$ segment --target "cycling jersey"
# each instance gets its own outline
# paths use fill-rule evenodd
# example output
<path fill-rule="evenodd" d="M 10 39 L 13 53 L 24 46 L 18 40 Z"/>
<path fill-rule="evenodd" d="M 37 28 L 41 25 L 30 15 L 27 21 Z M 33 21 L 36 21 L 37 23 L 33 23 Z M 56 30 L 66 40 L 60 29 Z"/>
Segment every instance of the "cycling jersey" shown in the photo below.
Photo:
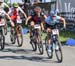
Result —
<path fill-rule="evenodd" d="M 48 16 L 45 20 L 48 25 L 54 25 L 59 22 L 60 19 L 61 21 L 61 17 L 59 16 L 53 16 L 55 17 Z"/>
<path fill-rule="evenodd" d="M 40 13 L 39 17 L 35 12 L 31 15 L 32 17 L 32 19 L 30 19 L 36 23 L 39 22 L 41 22 L 42 18 L 44 15 L 43 13 Z"/>
<path fill-rule="evenodd" d="M 17 9 L 13 8 L 12 7 L 8 13 L 10 14 L 12 20 L 14 20 L 18 18 L 16 17 L 20 15 L 20 11 L 22 13 L 24 13 L 22 9 L 19 7 Z"/>
<path fill-rule="evenodd" d="M 14 8 L 13 7 L 8 11 L 10 12 L 8 12 L 11 16 L 16 14 L 16 13 L 14 14 L 13 15 L 14 11 Z M 17 13 L 18 16 L 19 14 L 19 12 L 23 13 L 23 10 L 19 7 L 16 9 Z"/>

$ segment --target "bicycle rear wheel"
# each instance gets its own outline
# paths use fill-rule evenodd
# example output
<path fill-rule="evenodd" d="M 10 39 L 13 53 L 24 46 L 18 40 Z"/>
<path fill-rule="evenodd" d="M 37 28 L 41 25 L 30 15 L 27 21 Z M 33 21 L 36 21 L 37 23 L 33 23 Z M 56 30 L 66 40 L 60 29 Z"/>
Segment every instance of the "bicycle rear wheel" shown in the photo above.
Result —
<path fill-rule="evenodd" d="M 1 50 L 3 50 L 5 46 L 5 37 L 2 35 L 0 38 L 0 40 Z"/>
<path fill-rule="evenodd" d="M 5 46 L 5 38 L 4 33 L 4 29 L 5 28 L 1 27 L 0 34 L 0 42 L 1 50 L 3 50 Z"/>
<path fill-rule="evenodd" d="M 33 42 L 33 40 L 31 44 L 33 51 L 36 51 L 37 50 L 37 46 L 36 42 Z"/>
<path fill-rule="evenodd" d="M 23 38 L 22 31 L 22 27 L 20 26 L 18 27 L 18 31 L 19 33 L 17 35 L 17 39 L 18 45 L 20 48 L 23 44 Z"/>
<path fill-rule="evenodd" d="M 52 59 L 53 57 L 53 47 L 51 45 L 51 52 L 48 51 L 49 48 L 47 47 L 49 46 L 48 43 L 47 36 L 45 39 L 45 46 L 47 54 L 49 59 Z"/>
<path fill-rule="evenodd" d="M 55 45 L 56 47 L 55 51 L 56 57 L 59 63 L 61 63 L 63 61 L 63 57 L 62 53 L 61 44 L 59 41 L 56 41 Z"/>

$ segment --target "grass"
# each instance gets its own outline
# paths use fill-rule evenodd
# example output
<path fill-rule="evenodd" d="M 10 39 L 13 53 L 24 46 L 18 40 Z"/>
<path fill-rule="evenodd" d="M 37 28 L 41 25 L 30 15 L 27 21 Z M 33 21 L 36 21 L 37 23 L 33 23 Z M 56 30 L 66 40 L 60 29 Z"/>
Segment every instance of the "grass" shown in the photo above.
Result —
<path fill-rule="evenodd" d="M 65 42 L 70 38 L 71 38 L 75 39 L 75 30 L 74 32 L 70 31 L 62 31 L 61 30 L 60 35 L 59 37 L 61 42 Z M 42 39 L 45 40 L 46 34 L 47 33 L 42 33 Z M 27 35 L 29 38 L 29 33 Z"/>
<path fill-rule="evenodd" d="M 75 31 L 61 31 L 60 34 L 60 41 L 63 42 L 64 42 L 70 38 L 75 39 Z"/>

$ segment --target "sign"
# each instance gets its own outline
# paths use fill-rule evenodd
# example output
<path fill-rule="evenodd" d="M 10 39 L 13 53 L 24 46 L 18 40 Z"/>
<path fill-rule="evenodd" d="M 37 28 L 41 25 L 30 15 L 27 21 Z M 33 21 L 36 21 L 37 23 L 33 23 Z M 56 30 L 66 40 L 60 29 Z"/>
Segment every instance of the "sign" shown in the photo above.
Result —
<path fill-rule="evenodd" d="M 75 12 L 75 0 L 58 0 L 59 8 L 60 11 L 63 12 L 73 12 L 71 13 Z"/>
<path fill-rule="evenodd" d="M 59 6 L 58 7 L 60 15 L 64 17 L 66 19 L 67 23 L 74 24 L 75 24 L 75 0 L 58 0 L 58 4 Z"/>

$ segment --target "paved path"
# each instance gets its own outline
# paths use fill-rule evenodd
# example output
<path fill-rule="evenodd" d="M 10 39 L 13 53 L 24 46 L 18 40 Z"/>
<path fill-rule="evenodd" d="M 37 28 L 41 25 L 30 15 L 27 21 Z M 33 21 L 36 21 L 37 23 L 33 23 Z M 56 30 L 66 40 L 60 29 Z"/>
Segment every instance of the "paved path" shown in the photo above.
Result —
<path fill-rule="evenodd" d="M 10 33 L 8 33 L 8 35 L 6 37 L 6 45 L 4 50 L 2 51 L 0 51 L 0 66 L 75 66 L 75 47 L 64 46 L 62 47 L 63 49 L 63 56 L 64 58 L 62 63 L 58 63 L 56 62 L 57 60 L 55 56 L 55 54 L 53 58 L 54 59 L 49 59 L 48 60 L 47 55 L 44 48 L 44 54 L 43 55 L 39 55 L 39 52 L 38 51 L 34 52 L 33 52 L 30 44 L 29 43 L 29 39 L 25 34 L 24 37 L 24 42 L 22 47 L 17 47 L 17 43 L 15 44 L 11 44 L 10 39 Z"/>

